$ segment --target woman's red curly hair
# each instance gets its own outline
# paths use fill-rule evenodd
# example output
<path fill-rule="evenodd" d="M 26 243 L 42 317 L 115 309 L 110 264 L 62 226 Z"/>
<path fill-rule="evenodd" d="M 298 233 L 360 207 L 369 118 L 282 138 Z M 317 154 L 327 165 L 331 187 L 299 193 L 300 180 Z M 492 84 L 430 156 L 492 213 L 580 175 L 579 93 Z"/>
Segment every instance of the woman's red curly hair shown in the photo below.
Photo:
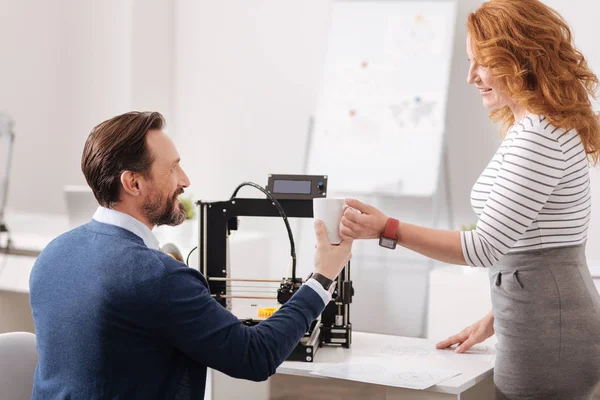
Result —
<path fill-rule="evenodd" d="M 588 66 L 585 57 L 574 46 L 570 29 L 565 20 L 554 10 L 537 0 L 490 0 L 468 16 L 467 26 L 474 55 L 479 64 L 489 68 L 493 76 L 505 85 L 513 101 L 535 114 L 544 115 L 554 126 L 576 130 L 580 136 L 592 164 L 597 164 L 600 154 L 600 116 L 593 111 L 591 100 L 595 97 L 598 86 L 598 79 Z M 514 121 L 514 115 L 508 107 L 491 111 L 490 118 L 495 121 L 501 121 L 503 134 Z"/>

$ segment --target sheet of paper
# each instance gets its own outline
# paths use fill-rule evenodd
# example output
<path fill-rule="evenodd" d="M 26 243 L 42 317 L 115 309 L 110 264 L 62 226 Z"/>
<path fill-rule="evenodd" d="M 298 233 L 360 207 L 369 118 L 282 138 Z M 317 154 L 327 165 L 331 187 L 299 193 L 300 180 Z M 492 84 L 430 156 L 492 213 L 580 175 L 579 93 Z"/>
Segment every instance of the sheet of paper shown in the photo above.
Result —
<path fill-rule="evenodd" d="M 370 360 L 366 359 L 361 361 L 355 359 L 351 362 L 335 364 L 328 364 L 311 374 L 327 377 L 390 386 L 420 390 L 423 390 L 442 382 L 459 374 L 457 371 L 434 369 L 417 368 L 399 364 L 398 362 L 383 362 L 380 360 Z"/>

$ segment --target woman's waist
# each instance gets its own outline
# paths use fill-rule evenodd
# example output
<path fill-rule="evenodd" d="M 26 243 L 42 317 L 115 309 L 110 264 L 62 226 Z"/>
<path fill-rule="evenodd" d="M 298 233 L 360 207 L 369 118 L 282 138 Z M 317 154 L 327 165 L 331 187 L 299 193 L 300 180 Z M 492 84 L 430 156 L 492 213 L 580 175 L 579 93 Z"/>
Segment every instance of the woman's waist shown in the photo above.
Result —
<path fill-rule="evenodd" d="M 512 251 L 502 257 L 499 261 L 493 268 L 500 270 L 509 271 L 517 269 L 530 269 L 543 268 L 554 265 L 575 266 L 582 266 L 586 265 L 586 259 L 585 252 L 586 242 L 577 245 L 543 248 L 527 250 Z"/>

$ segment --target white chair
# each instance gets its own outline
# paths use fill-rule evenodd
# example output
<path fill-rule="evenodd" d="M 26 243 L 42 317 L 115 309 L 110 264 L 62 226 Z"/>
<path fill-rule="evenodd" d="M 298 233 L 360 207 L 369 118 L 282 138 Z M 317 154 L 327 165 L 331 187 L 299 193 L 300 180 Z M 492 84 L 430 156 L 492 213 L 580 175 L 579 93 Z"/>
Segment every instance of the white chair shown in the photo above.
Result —
<path fill-rule="evenodd" d="M 36 338 L 34 334 L 27 332 L 13 332 L 9 333 L 0 334 L 0 391 L 2 400 L 29 400 L 32 395 L 32 391 L 34 375 L 37 363 Z"/>

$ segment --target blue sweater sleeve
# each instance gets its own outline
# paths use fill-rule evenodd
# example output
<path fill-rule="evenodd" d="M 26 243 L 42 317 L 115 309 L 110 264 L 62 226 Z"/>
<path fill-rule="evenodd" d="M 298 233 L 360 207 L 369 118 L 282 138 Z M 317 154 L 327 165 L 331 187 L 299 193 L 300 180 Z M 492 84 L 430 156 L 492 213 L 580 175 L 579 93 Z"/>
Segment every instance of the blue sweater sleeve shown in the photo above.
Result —
<path fill-rule="evenodd" d="M 159 323 L 158 332 L 176 347 L 197 362 L 236 378 L 258 381 L 266 380 L 289 355 L 306 332 L 312 322 L 323 310 L 325 306 L 320 296 L 311 288 L 304 286 L 284 305 L 272 316 L 255 326 L 249 327 L 241 323 L 238 318 L 212 298 L 203 277 L 195 270 L 184 266 L 170 271 L 162 279 L 159 301 Z"/>

